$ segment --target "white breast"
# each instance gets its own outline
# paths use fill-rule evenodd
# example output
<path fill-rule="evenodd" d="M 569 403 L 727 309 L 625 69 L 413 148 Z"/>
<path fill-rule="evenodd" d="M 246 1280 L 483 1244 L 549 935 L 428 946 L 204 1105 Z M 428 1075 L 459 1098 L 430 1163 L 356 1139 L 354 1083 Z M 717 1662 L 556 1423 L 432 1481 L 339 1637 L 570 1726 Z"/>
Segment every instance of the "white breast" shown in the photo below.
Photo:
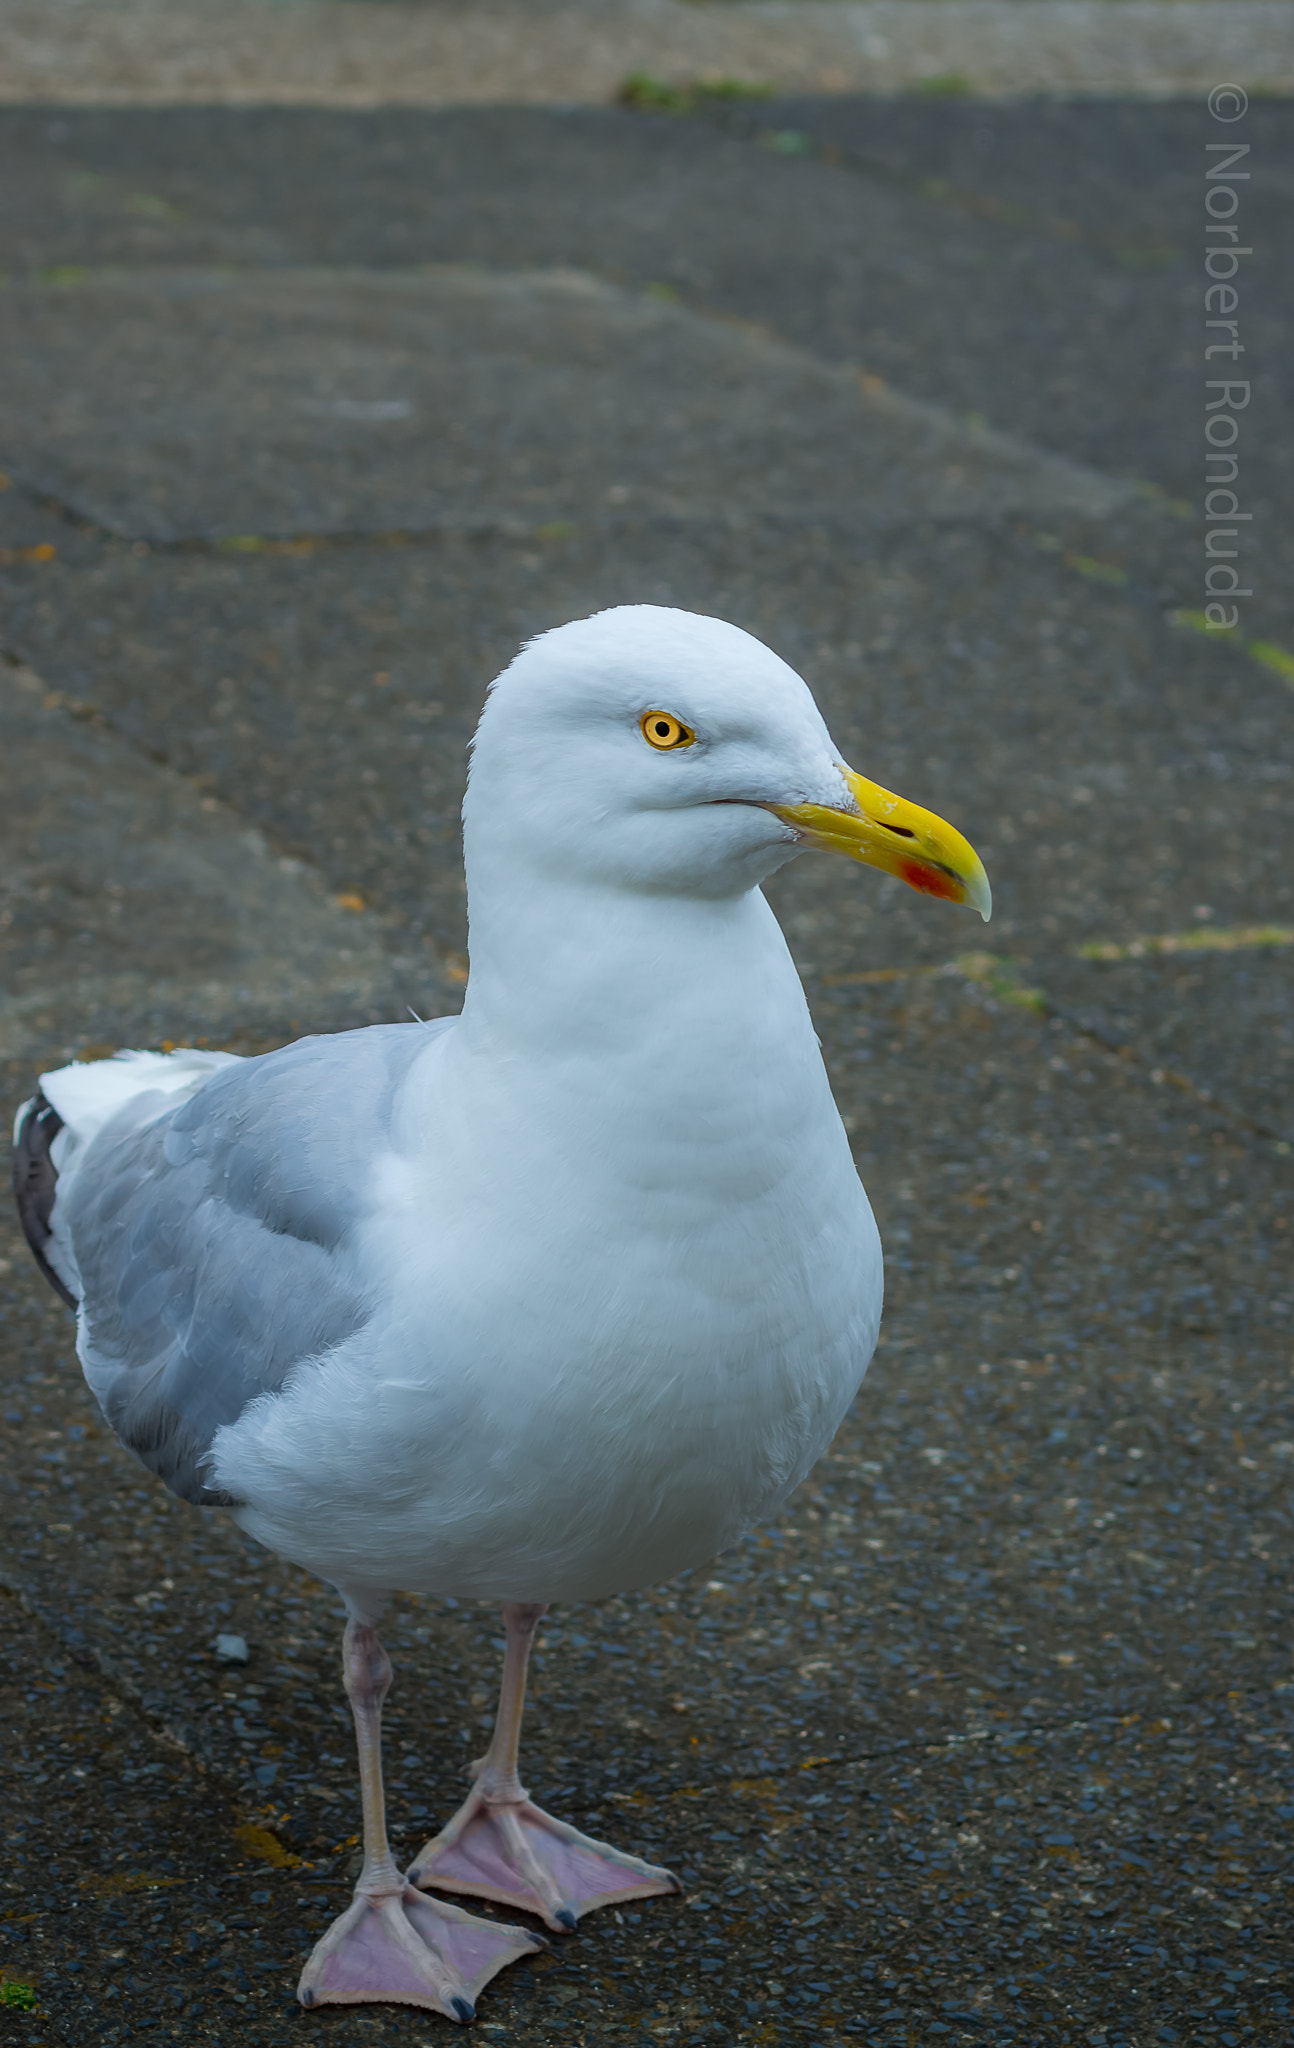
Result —
<path fill-rule="evenodd" d="M 795 972 L 768 908 L 757 895 L 700 921 L 691 946 L 674 934 L 667 964 L 633 931 L 601 963 L 616 979 L 618 1024 L 612 1032 L 576 1002 L 581 1025 L 559 1032 L 542 1002 L 529 1018 L 472 1017 L 428 1050 L 400 1112 L 408 1149 L 384 1161 L 371 1219 L 353 1254 L 383 1309 L 344 1350 L 301 1371 L 285 1394 L 258 1404 L 216 1440 L 218 1482 L 250 1503 L 241 1517 L 252 1532 L 333 1582 L 526 1599 L 587 1598 L 656 1581 L 707 1559 L 782 1501 L 828 1443 L 870 1360 L 881 1309 L 880 1243 L 830 1093 Z"/>

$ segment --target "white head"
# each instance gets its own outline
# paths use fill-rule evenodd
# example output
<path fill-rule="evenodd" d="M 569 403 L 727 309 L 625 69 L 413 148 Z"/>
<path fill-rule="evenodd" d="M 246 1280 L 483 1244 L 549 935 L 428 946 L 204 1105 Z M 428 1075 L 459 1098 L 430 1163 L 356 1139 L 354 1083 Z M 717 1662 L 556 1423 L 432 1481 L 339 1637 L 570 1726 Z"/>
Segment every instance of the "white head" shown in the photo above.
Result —
<path fill-rule="evenodd" d="M 557 628 L 530 642 L 493 685 L 477 731 L 463 816 L 469 874 L 478 863 L 543 880 L 693 897 L 742 895 L 807 845 L 830 847 L 899 875 L 919 888 L 988 910 L 988 884 L 975 854 L 952 828 L 856 775 L 843 764 L 804 680 L 752 636 L 719 620 L 656 606 L 626 606 Z"/>

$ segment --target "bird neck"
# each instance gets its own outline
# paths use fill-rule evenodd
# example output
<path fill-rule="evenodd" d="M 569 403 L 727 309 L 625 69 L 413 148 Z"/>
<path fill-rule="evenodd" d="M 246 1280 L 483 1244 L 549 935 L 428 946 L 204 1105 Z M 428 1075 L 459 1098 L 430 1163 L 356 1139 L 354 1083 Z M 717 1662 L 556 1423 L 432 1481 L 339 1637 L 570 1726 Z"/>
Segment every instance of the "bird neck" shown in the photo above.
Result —
<path fill-rule="evenodd" d="M 839 1160 L 822 1162 L 840 1130 L 800 981 L 775 918 L 760 891 L 721 902 L 642 897 L 620 891 L 563 900 L 516 890 L 473 924 L 471 972 L 462 1018 L 454 1030 L 433 1041 L 405 1096 L 409 1150 L 433 1162 L 432 1197 L 461 1205 L 476 1188 L 503 1214 L 515 1185 L 519 1231 L 532 1233 L 535 1175 L 557 1208 L 579 1209 L 590 1230 L 628 1203 L 639 1218 L 656 1203 L 666 1236 L 678 1228 L 679 1202 L 708 1192 L 729 1205 L 758 1202 L 790 1184 L 812 1183 L 800 1207 L 837 1188 Z"/>
<path fill-rule="evenodd" d="M 650 1044 L 658 1057 L 687 1059 L 689 1042 L 749 1056 L 753 1039 L 785 1033 L 791 1015 L 808 1023 L 802 989 L 779 926 L 759 889 L 720 899 L 668 896 L 588 886 L 553 894 L 540 888 L 512 890 L 471 921 L 471 973 L 461 1026 L 463 1047 L 496 1058 L 509 1053 L 561 1061 L 618 1060 Z"/>

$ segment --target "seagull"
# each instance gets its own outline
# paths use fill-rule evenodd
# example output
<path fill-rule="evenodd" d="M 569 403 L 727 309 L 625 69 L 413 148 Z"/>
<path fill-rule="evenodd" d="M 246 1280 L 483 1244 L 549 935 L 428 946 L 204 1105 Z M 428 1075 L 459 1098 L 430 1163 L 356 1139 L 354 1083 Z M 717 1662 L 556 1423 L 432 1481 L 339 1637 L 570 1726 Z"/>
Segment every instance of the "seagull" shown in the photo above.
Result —
<path fill-rule="evenodd" d="M 254 1059 L 205 1050 L 133 1051 L 47 1073 L 17 1117 L 15 1189 L 34 1257 L 77 1317 L 77 1356 L 120 1442 L 182 1499 L 222 1507 L 255 1539 L 338 1589 L 346 1610 L 341 1672 L 356 1726 L 365 1854 L 353 1899 L 306 1961 L 297 1993 L 303 2006 L 397 2000 L 468 2022 L 485 1983 L 545 1940 L 529 1928 L 474 1914 L 439 1893 L 491 1900 L 568 1934 L 590 1910 L 679 1888 L 672 1873 L 583 1834 L 531 1801 L 518 1767 L 528 1655 L 546 1607 L 648 1587 L 709 1560 L 784 1502 L 832 1438 L 870 1363 L 883 1304 L 880 1239 L 830 1089 L 797 971 L 760 884 L 807 848 L 836 851 L 989 918 L 990 889 L 980 860 L 957 830 L 845 766 L 803 679 L 762 643 L 727 622 L 667 608 L 628 605 L 559 627 L 530 641 L 491 687 L 473 743 L 463 818 L 471 971 L 461 1015 L 308 1037 Z M 464 1804 L 402 1873 L 386 1838 L 379 1727 L 392 1672 L 377 1626 L 397 1591 L 502 1602 L 506 1638 L 497 1720 Z"/>

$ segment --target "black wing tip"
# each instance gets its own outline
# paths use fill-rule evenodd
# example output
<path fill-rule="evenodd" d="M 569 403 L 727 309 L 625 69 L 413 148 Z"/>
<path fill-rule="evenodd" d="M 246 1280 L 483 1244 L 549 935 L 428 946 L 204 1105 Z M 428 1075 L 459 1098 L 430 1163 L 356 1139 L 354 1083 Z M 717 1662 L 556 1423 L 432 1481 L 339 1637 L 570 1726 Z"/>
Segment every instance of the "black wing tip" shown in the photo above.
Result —
<path fill-rule="evenodd" d="M 69 1308 L 75 1312 L 79 1303 L 50 1262 L 46 1250 L 52 1234 L 50 1225 L 58 1177 L 49 1149 L 63 1126 L 63 1120 L 38 1088 L 18 1129 L 14 1155 L 12 1182 L 19 1218 L 29 1248 L 45 1278 Z"/>

